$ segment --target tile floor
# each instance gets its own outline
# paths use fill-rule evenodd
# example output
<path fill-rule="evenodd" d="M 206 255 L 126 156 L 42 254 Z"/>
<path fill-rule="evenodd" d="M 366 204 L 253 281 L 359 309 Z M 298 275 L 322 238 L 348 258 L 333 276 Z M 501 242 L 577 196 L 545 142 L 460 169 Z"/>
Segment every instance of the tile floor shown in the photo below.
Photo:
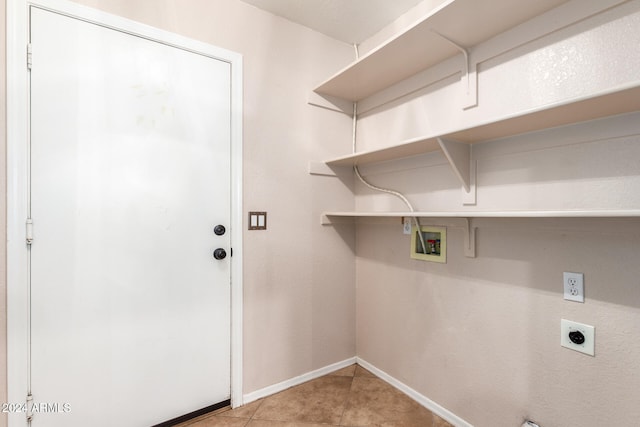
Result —
<path fill-rule="evenodd" d="M 321 427 L 334 426 L 419 427 L 453 427 L 453 426 L 358 365 L 354 365 L 248 404 L 240 408 L 223 410 L 183 423 L 178 427 Z"/>

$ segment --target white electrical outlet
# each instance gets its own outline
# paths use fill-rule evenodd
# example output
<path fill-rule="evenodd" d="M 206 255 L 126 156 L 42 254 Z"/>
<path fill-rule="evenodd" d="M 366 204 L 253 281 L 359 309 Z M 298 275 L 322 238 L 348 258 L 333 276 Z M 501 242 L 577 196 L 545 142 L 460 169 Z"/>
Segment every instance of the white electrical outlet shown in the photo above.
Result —
<path fill-rule="evenodd" d="M 579 302 L 584 302 L 584 285 L 583 274 L 581 273 L 564 272 L 563 275 L 564 299 L 567 300 Z"/>
<path fill-rule="evenodd" d="M 403 217 L 403 234 L 407 235 L 411 235 L 412 230 L 412 226 L 411 222 L 412 218 L 408 217 Z"/>
<path fill-rule="evenodd" d="M 561 346 L 580 352 L 593 356 L 594 356 L 595 342 L 595 330 L 594 326 L 584 324 L 563 319 L 561 319 Z"/>

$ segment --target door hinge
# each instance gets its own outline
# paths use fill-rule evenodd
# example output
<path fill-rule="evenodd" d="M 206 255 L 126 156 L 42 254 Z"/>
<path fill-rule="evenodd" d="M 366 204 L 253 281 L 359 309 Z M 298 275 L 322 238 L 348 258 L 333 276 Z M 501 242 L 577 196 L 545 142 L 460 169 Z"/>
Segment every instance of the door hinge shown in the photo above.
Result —
<path fill-rule="evenodd" d="M 31 393 L 29 393 L 28 395 L 27 393 L 26 404 L 26 412 L 27 422 L 31 422 L 33 418 L 33 397 Z"/>
<path fill-rule="evenodd" d="M 33 222 L 31 218 L 27 218 L 26 223 L 26 241 L 27 245 L 31 245 L 33 241 Z"/>
<path fill-rule="evenodd" d="M 27 69 L 30 70 L 32 69 L 32 46 L 29 42 L 29 44 L 27 44 Z"/>

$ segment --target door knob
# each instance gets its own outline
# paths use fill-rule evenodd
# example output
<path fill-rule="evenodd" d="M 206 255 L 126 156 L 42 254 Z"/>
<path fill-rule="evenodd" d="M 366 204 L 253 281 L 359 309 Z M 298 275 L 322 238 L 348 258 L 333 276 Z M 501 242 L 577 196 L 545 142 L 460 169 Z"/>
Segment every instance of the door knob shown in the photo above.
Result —
<path fill-rule="evenodd" d="M 222 225 L 216 225 L 214 228 L 214 233 L 219 236 L 224 235 L 226 231 L 226 228 Z"/>
<path fill-rule="evenodd" d="M 216 260 L 221 260 L 225 258 L 227 254 L 225 250 L 221 248 L 218 248 L 214 250 L 213 255 Z"/>

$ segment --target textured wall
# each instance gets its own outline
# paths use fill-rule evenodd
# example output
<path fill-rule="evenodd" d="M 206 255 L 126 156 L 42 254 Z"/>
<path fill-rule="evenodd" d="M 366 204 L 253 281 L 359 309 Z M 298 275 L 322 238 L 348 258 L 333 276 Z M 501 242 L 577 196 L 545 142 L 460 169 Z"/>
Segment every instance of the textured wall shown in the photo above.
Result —
<path fill-rule="evenodd" d="M 640 325 L 640 268 L 637 261 L 640 250 L 640 219 L 472 219 L 477 231 L 477 258 L 464 258 L 462 219 L 423 219 L 423 225 L 445 225 L 448 229 L 447 265 L 410 260 L 409 242 L 397 220 L 359 220 L 357 227 L 357 355 L 477 427 L 504 427 L 520 425 L 527 416 L 545 427 L 620 426 L 635 425 L 640 415 L 637 391 L 640 387 L 640 343 L 632 325 Z M 636 29 L 640 23 L 640 2 L 632 1 L 547 35 L 545 31 L 563 19 L 572 19 L 596 1 L 567 3 L 562 14 L 551 15 L 525 28 L 516 29 L 474 49 L 476 57 L 492 51 L 479 63 L 479 106 L 463 112 L 458 101 L 459 75 L 449 75 L 451 63 L 440 66 L 444 79 L 402 99 L 365 113 L 359 122 L 358 145 L 361 149 L 379 147 L 427 133 L 444 131 L 637 81 L 640 74 L 640 40 Z M 478 162 L 477 207 L 463 207 L 460 185 L 443 156 L 438 153 L 361 168 L 372 183 L 404 191 L 418 210 L 451 210 L 640 209 L 640 112 L 622 116 L 474 145 L 474 154 Z M 586 323 L 596 326 L 596 357 L 591 357 L 560 347 L 560 318 Z M 406 210 L 397 199 L 356 186 L 358 210 Z M 562 271 L 584 272 L 586 297 L 584 305 L 562 300 Z"/>
<path fill-rule="evenodd" d="M 477 220 L 477 259 L 465 258 L 462 251 L 463 231 L 452 222 L 438 220 L 434 224 L 448 226 L 447 265 L 409 260 L 409 240 L 402 236 L 398 223 L 362 223 L 358 225 L 357 266 L 357 337 L 359 357 L 388 373 L 477 427 L 510 427 L 520 425 L 525 417 L 535 420 L 545 427 L 618 426 L 634 425 L 640 414 L 637 391 L 640 384 L 638 333 L 633 328 L 640 323 L 640 287 L 637 262 L 640 221 L 636 220 Z M 591 357 L 560 347 L 560 318 L 594 325 L 596 329 L 596 357 Z M 581 304 L 563 301 L 562 292 L 562 271 L 579 271 L 585 274 L 586 302 Z"/>

